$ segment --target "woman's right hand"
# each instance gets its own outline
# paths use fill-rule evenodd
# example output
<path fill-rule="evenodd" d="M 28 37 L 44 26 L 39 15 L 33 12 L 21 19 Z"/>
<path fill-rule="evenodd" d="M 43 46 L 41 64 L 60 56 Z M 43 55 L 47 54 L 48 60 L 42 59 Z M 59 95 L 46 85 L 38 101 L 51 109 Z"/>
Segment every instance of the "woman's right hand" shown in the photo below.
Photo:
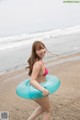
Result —
<path fill-rule="evenodd" d="M 49 91 L 47 89 L 43 89 L 42 93 L 43 93 L 44 96 L 48 96 L 49 95 Z"/>

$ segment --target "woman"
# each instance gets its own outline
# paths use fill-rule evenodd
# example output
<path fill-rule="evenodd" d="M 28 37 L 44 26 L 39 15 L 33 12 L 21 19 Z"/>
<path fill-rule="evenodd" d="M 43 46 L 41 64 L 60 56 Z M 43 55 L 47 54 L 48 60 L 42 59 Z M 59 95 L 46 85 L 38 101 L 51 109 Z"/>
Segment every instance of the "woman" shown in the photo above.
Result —
<path fill-rule="evenodd" d="M 41 91 L 42 91 L 42 92 L 44 96 L 44 97 L 39 99 L 33 100 L 40 105 L 38 106 L 40 107 L 36 108 L 36 109 L 28 119 L 29 120 L 35 120 L 36 117 L 40 115 L 40 114 L 44 112 L 44 115 L 43 120 L 50 120 L 51 112 L 51 107 L 49 98 L 48 94 L 49 96 L 49 91 L 40 85 L 40 83 L 46 81 L 46 76 L 48 73 L 48 71 L 44 64 L 42 60 L 45 55 L 47 50 L 44 44 L 40 41 L 35 41 L 32 46 L 32 52 L 31 56 L 28 61 L 29 65 L 29 74 L 31 77 L 30 81 L 31 85 L 35 87 L 37 89 Z"/>

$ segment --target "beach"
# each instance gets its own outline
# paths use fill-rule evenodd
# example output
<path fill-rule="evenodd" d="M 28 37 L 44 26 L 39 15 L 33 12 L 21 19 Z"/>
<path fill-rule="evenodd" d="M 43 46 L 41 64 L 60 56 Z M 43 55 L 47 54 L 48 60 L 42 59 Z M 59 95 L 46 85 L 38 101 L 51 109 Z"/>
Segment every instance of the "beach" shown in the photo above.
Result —
<path fill-rule="evenodd" d="M 34 59 L 33 52 L 36 58 L 38 54 L 37 51 L 38 46 L 34 51 L 33 43 L 36 41 L 40 41 L 45 45 L 41 45 L 46 49 L 45 55 L 42 60 L 49 72 L 49 75 L 57 76 L 59 79 L 61 84 L 60 85 L 59 89 L 49 96 L 51 104 L 51 120 L 80 120 L 80 13 L 77 11 L 80 11 L 80 5 L 78 1 L 80 1 L 80 0 L 74 0 L 74 2 L 70 2 L 69 0 L 57 1 L 59 0 L 53 1 L 55 0 L 48 1 L 50 0 L 34 0 L 36 1 L 28 0 L 11 0 L 0 0 L 0 56 L 0 120 L 28 120 L 29 117 L 37 107 L 39 105 L 32 100 L 22 98 L 17 95 L 16 90 L 18 85 L 25 80 L 29 80 L 30 79 L 27 68 L 29 63 L 29 59 L 32 55 L 31 63 Z M 43 120 L 43 115 L 41 114 L 38 118 L 34 119 L 37 120 Z M 44 54 L 39 52 L 41 57 L 41 55 L 43 55 Z M 67 2 L 63 2 L 65 1 L 69 1 L 69 3 Z"/>
<path fill-rule="evenodd" d="M 61 83 L 60 87 L 54 94 L 50 95 L 51 106 L 51 110 L 52 120 L 80 120 L 80 59 L 75 59 L 73 58 L 77 57 L 75 58 L 80 57 L 80 53 L 73 53 L 75 54 L 59 57 L 60 58 L 56 58 L 56 60 L 48 61 L 44 64 L 46 64 L 48 69 L 49 69 L 49 74 L 51 74 L 60 78 Z M 34 110 L 38 105 L 34 101 L 26 99 L 21 98 L 16 95 L 16 88 L 18 84 L 24 80 L 29 78 L 28 74 L 27 76 L 27 71 L 24 69 L 20 69 L 22 70 L 14 70 L 14 71 L 1 74 L 0 75 L 0 111 L 7 111 L 9 112 L 9 116 L 10 120 L 27 120 L 28 118 Z M 35 120 L 42 120 L 42 115 L 41 115 Z"/>

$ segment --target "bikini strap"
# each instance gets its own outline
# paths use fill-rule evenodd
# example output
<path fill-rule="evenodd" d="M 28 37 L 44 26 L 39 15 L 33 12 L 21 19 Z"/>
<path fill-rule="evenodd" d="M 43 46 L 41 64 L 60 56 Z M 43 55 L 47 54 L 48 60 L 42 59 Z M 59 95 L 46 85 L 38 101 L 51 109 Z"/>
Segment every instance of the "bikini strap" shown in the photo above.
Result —
<path fill-rule="evenodd" d="M 44 63 L 41 59 L 41 62 L 44 66 L 45 67 Z"/>
<path fill-rule="evenodd" d="M 40 61 L 44 64 L 42 60 Z"/>

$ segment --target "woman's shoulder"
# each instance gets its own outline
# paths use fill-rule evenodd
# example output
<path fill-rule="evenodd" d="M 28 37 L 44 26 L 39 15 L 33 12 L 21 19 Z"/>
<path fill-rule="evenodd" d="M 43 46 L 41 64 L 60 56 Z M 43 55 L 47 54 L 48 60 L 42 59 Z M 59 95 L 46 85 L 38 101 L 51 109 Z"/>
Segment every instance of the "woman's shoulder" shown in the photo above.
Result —
<path fill-rule="evenodd" d="M 34 63 L 34 67 L 41 67 L 42 65 L 41 61 L 39 61 L 41 60 L 37 61 Z"/>

